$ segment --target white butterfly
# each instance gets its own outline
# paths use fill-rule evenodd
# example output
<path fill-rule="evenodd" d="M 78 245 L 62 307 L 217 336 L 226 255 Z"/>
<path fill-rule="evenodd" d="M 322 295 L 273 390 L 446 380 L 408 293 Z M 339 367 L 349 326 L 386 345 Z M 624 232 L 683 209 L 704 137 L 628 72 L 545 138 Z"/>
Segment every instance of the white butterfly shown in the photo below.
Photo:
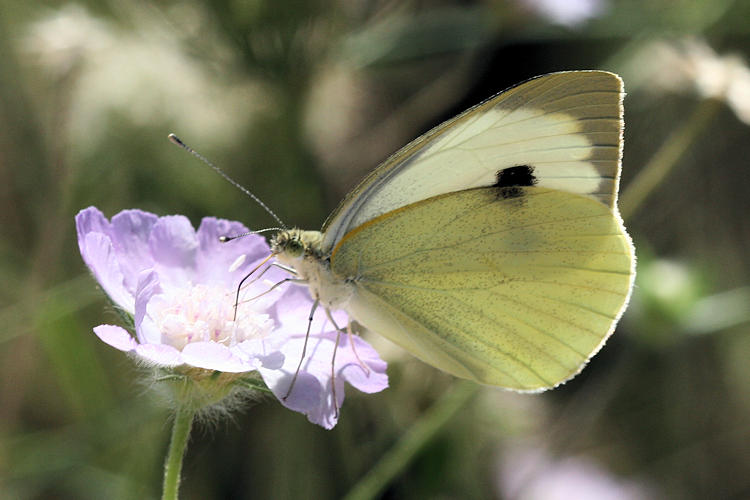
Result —
<path fill-rule="evenodd" d="M 628 302 L 634 278 L 634 249 L 616 208 L 623 140 L 623 85 L 618 75 L 601 71 L 570 71 L 540 76 L 501 93 L 429 131 L 397 152 L 371 173 L 343 200 L 319 232 L 294 229 L 275 234 L 271 246 L 278 260 L 307 284 L 313 297 L 328 310 L 343 309 L 365 327 L 392 340 L 422 360 L 459 377 L 521 391 L 537 391 L 556 386 L 577 374 L 613 331 Z"/>

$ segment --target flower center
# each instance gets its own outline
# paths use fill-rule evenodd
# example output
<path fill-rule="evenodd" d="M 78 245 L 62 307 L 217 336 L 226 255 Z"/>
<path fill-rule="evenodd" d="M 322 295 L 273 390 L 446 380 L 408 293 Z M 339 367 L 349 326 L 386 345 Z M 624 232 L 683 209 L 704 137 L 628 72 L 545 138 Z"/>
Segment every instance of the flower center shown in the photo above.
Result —
<path fill-rule="evenodd" d="M 149 313 L 161 331 L 161 341 L 180 350 L 190 342 L 212 341 L 231 346 L 249 339 L 266 337 L 273 329 L 273 321 L 267 314 L 259 313 L 249 303 L 237 308 L 237 314 L 235 320 L 234 292 L 223 287 L 203 285 L 196 285 L 191 287 L 173 290 L 165 294 L 157 301 L 152 301 Z"/>

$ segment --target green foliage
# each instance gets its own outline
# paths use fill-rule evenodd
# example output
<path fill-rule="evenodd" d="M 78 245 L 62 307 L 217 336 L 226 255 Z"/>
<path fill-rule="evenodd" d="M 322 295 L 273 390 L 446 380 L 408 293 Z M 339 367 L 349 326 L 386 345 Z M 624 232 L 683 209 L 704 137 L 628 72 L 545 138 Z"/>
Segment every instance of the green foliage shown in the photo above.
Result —
<path fill-rule="evenodd" d="M 122 323 L 88 275 L 77 251 L 73 218 L 78 210 L 95 204 L 109 216 L 125 208 L 187 214 L 195 224 L 207 214 L 241 221 L 254 229 L 273 225 L 272 218 L 208 169 L 166 141 L 173 131 L 268 203 L 291 226 L 317 229 L 344 193 L 383 158 L 434 124 L 510 85 L 534 75 L 562 69 L 601 68 L 623 73 L 627 90 L 623 192 L 656 157 L 665 175 L 645 191 L 626 222 L 640 256 L 638 283 L 631 307 L 611 341 L 578 378 L 546 395 L 516 395 L 482 387 L 446 414 L 458 382 L 383 344 L 392 387 L 380 395 L 362 395 L 349 390 L 337 429 L 325 432 L 266 397 L 215 428 L 196 425 L 185 461 L 182 498 L 340 498 L 386 469 L 373 491 L 384 498 L 524 498 L 539 481 L 560 477 L 560 464 L 591 463 L 612 488 L 637 486 L 645 498 L 737 498 L 750 491 L 750 446 L 746 429 L 750 411 L 750 308 L 748 130 L 739 105 L 727 99 L 685 136 L 677 134 L 705 99 L 693 83 L 707 72 L 721 77 L 727 53 L 739 54 L 737 70 L 726 78 L 733 84 L 747 80 L 750 39 L 747 1 L 606 1 L 590 19 L 565 24 L 524 6 L 523 0 L 464 3 L 206 1 L 31 3 L 0 1 L 0 324 L 0 498 L 157 498 L 168 437 L 168 411 L 140 381 L 143 373 L 125 356 L 102 344 L 90 329 L 101 323 Z M 680 41 L 687 37 L 717 51 L 695 49 L 675 59 L 686 63 L 681 69 L 664 64 L 651 43 Z M 543 450 L 546 459 L 534 462 L 521 490 L 509 486 L 522 467 L 517 449 Z M 685 78 L 680 91 L 664 87 L 664 77 Z"/>

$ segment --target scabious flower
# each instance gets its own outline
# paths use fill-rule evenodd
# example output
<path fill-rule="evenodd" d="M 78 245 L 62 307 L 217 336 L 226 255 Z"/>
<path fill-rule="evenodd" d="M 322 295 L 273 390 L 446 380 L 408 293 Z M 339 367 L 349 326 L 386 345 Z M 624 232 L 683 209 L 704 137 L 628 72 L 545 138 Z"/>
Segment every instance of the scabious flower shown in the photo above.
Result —
<path fill-rule="evenodd" d="M 288 408 L 306 414 L 310 421 L 330 429 L 335 425 L 344 396 L 344 381 L 365 393 L 377 392 L 387 387 L 386 365 L 362 338 L 342 336 L 336 348 L 336 331 L 320 310 L 311 325 L 306 355 L 291 392 L 287 395 L 301 358 L 312 302 L 306 291 L 293 285 L 272 286 L 290 276 L 280 270 L 262 263 L 271 253 L 263 237 L 252 235 L 221 244 L 218 237 L 248 232 L 240 223 L 205 217 L 197 232 L 184 216 L 159 216 L 138 210 L 126 210 L 107 220 L 98 209 L 91 207 L 78 212 L 76 219 L 79 246 L 83 259 L 101 286 L 116 306 L 133 318 L 135 338 L 122 326 L 100 325 L 93 330 L 102 341 L 118 349 L 132 354 L 142 362 L 184 376 L 205 380 L 212 374 L 238 374 L 232 381 L 249 372 L 257 372 L 274 395 Z M 236 312 L 235 303 L 239 282 L 257 267 L 256 273 L 241 288 Z M 346 325 L 346 314 L 338 312 L 334 317 L 338 325 Z M 333 383 L 331 363 L 336 350 Z"/>
<path fill-rule="evenodd" d="M 555 457 L 546 450 L 542 444 L 530 443 L 515 443 L 505 447 L 503 455 L 499 461 L 496 482 L 501 497 L 528 500 L 543 498 L 547 500 L 561 500 L 573 498 L 580 500 L 649 500 L 658 497 L 651 486 L 634 478 L 620 478 L 592 459 L 581 456 L 571 456 Z"/>

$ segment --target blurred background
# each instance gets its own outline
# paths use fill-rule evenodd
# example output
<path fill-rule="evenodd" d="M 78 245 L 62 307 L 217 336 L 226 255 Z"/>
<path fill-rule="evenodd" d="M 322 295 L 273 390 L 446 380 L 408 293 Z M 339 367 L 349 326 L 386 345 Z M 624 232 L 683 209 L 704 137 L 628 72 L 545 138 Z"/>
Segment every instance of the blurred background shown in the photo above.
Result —
<path fill-rule="evenodd" d="M 521 395 L 461 383 L 371 336 L 389 365 L 390 389 L 370 396 L 349 389 L 338 427 L 327 432 L 268 398 L 215 426 L 196 426 L 184 465 L 183 499 L 339 498 L 352 491 L 374 498 L 568 499 L 750 498 L 750 285 L 750 0 L 514 0 L 456 1 L 336 0 L 161 1 L 119 0 L 65 2 L 0 0 L 0 361 L 0 499 L 159 498 L 162 463 L 169 435 L 169 411 L 144 387 L 133 361 L 96 339 L 92 326 L 118 320 L 85 268 L 77 249 L 73 217 L 81 209 L 94 204 L 108 216 L 133 206 L 162 214 L 187 214 L 196 225 L 207 214 L 240 221 L 255 228 L 273 225 L 267 214 L 210 170 L 165 140 L 169 131 L 177 134 L 269 204 L 290 225 L 317 229 L 342 196 L 366 173 L 402 145 L 443 120 L 513 84 L 538 74 L 567 69 L 605 69 L 622 74 L 628 92 L 621 205 L 639 257 L 637 289 L 617 332 L 581 375 L 559 389 L 540 395 Z"/>

